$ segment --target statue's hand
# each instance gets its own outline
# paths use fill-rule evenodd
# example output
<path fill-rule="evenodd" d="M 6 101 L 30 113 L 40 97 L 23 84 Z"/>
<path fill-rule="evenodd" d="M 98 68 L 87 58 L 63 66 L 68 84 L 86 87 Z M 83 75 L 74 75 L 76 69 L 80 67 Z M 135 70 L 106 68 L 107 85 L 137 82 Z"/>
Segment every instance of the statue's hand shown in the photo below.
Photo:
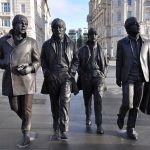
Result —
<path fill-rule="evenodd" d="M 75 78 L 76 72 L 75 72 L 71 70 L 68 72 L 71 78 Z"/>
<path fill-rule="evenodd" d="M 26 75 L 32 72 L 33 71 L 33 67 L 31 66 L 26 66 L 22 69 L 18 70 L 18 72 L 22 75 Z"/>
<path fill-rule="evenodd" d="M 116 80 L 116 84 L 120 87 L 122 86 L 122 84 L 121 80 Z"/>

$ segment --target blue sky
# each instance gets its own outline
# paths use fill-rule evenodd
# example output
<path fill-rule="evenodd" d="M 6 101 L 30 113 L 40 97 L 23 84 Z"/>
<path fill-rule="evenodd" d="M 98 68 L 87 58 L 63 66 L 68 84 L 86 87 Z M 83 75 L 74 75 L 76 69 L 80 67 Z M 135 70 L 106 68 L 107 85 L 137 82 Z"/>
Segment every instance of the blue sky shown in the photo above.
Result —
<path fill-rule="evenodd" d="M 89 10 L 88 6 L 89 0 L 48 0 L 49 7 L 50 9 L 52 21 L 55 18 L 60 18 L 64 20 L 66 24 L 67 29 L 75 29 L 87 27 L 87 21 L 86 21 Z"/>

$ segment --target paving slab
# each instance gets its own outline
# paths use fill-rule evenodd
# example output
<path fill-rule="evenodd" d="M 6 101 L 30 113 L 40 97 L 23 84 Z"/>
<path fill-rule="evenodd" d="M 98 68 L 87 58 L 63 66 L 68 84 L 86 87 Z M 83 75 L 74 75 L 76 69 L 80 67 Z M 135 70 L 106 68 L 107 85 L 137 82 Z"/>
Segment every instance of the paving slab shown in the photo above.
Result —
<path fill-rule="evenodd" d="M 116 122 L 117 118 L 117 114 L 121 103 L 121 89 L 115 85 L 115 63 L 116 62 L 112 61 L 108 68 L 108 73 L 106 81 L 107 90 L 104 94 L 103 99 L 103 127 L 105 132 L 104 135 L 97 135 L 96 132 L 95 120 L 93 108 L 92 109 L 92 124 L 91 128 L 86 128 L 85 123 L 84 103 L 83 98 L 82 91 L 76 96 L 72 96 L 70 107 L 70 123 L 69 140 L 49 141 L 49 136 L 53 135 L 52 124 L 52 120 L 49 96 L 40 94 L 40 89 L 42 85 L 43 77 L 41 70 L 38 72 L 37 81 L 37 92 L 34 97 L 33 105 L 32 122 L 32 131 L 37 132 L 37 139 L 31 142 L 31 145 L 25 149 L 30 150 L 91 150 L 150 150 L 150 116 L 144 114 L 140 112 L 138 116 L 137 122 L 136 129 L 139 134 L 138 141 L 130 140 L 125 136 L 118 134 Z M 21 123 L 20 119 L 10 110 L 8 101 L 7 97 L 0 96 L 0 150 L 17 150 L 16 144 L 21 137 L 21 133 L 20 129 Z M 0 70 L 0 83 L 1 85 L 2 72 Z M 126 126 L 127 117 L 125 120 L 125 130 Z"/>

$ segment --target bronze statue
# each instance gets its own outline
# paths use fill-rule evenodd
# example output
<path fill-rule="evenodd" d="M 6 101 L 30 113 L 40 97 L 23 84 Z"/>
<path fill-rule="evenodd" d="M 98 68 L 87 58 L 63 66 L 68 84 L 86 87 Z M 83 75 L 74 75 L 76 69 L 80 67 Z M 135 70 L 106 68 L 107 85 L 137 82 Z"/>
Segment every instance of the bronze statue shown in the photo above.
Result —
<path fill-rule="evenodd" d="M 2 94 L 6 96 L 8 96 L 11 109 L 19 116 L 22 121 L 22 125 L 21 128 L 23 136 L 20 144 L 18 145 L 21 147 L 25 147 L 29 145 L 30 141 L 31 118 L 32 108 L 32 104 L 33 94 L 34 94 L 36 90 L 35 79 L 36 72 L 38 69 L 40 65 L 40 56 L 36 41 L 33 39 L 27 36 L 26 31 L 26 30 L 28 26 L 28 21 L 26 17 L 22 15 L 16 15 L 13 20 L 12 23 L 13 29 L 10 30 L 9 34 L 8 34 L 4 36 L 0 39 L 0 68 L 5 70 L 4 71 L 2 85 Z"/>
<path fill-rule="evenodd" d="M 144 80 L 143 71 L 141 67 L 142 64 L 140 60 L 141 48 L 142 45 L 144 41 L 140 35 L 140 27 L 138 22 L 136 18 L 134 17 L 129 17 L 125 22 L 125 28 L 128 35 L 128 36 L 118 41 L 117 47 L 116 68 L 116 83 L 120 88 L 122 85 L 123 96 L 122 103 L 119 112 L 117 122 L 119 129 L 123 129 L 124 123 L 124 119 L 126 115 L 127 111 L 129 111 L 127 123 L 127 135 L 130 139 L 134 139 L 135 141 L 138 137 L 138 135 L 135 129 L 136 122 L 139 106 L 141 101 L 143 90 L 143 84 Z"/>
<path fill-rule="evenodd" d="M 44 76 L 44 80 L 41 92 L 44 94 L 49 94 L 50 98 L 52 115 L 53 117 L 53 125 L 54 133 L 51 140 L 68 139 L 68 133 L 67 135 L 69 124 L 69 108 L 72 89 L 74 87 L 73 84 L 76 84 L 74 79 L 78 65 L 78 57 L 76 47 L 75 45 L 69 38 L 65 33 L 66 29 L 66 26 L 64 21 L 58 18 L 57 18 L 53 20 L 51 25 L 53 34 L 51 38 L 43 44 L 42 48 L 41 57 L 41 64 Z"/>
<path fill-rule="evenodd" d="M 144 84 L 143 95 L 140 105 L 140 110 L 144 113 L 150 115 L 150 75 L 149 77 L 150 67 L 149 69 L 150 65 L 150 40 L 146 40 L 148 41 L 144 42 L 144 44 L 142 45 L 140 58 L 142 66 L 141 64 L 141 66 L 143 71 L 144 77 L 146 82 Z"/>
<path fill-rule="evenodd" d="M 98 36 L 96 31 L 94 28 L 90 28 L 88 31 L 88 40 L 85 46 L 81 47 L 79 50 L 79 55 L 78 53 L 79 59 L 79 69 L 78 74 L 79 72 L 78 81 L 78 87 L 79 89 L 83 89 L 83 93 L 85 108 L 86 119 L 86 123 L 87 127 L 90 127 L 91 125 L 91 116 L 92 108 L 91 109 L 92 94 L 94 97 L 94 104 L 95 118 L 95 122 L 97 126 L 97 133 L 100 134 L 104 134 L 104 131 L 102 127 L 102 98 L 104 90 L 104 86 L 106 66 L 106 61 L 104 55 L 104 53 L 100 45 L 97 41 L 98 40 Z"/>

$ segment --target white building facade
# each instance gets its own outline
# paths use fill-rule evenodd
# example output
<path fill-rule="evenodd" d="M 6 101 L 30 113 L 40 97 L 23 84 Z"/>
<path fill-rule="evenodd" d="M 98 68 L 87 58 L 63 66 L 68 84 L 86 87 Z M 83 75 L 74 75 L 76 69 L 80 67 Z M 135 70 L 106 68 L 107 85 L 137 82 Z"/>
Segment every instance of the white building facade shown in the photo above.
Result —
<path fill-rule="evenodd" d="M 116 57 L 116 53 L 117 41 L 126 36 L 127 36 L 126 32 L 124 28 L 124 23 L 127 18 L 132 16 L 136 17 L 140 24 L 141 30 L 141 34 L 143 37 L 150 38 L 150 0 L 90 0 L 89 3 L 89 14 L 87 18 L 88 23 L 88 27 L 94 27 L 97 31 L 99 35 L 99 41 L 104 49 L 107 49 L 107 54 L 108 52 L 111 57 Z"/>
<path fill-rule="evenodd" d="M 50 11 L 47 2 L 47 0 L 0 0 L 0 36 L 2 36 L 5 34 L 7 34 L 12 27 L 12 21 L 15 15 L 20 14 L 21 14 L 27 17 L 28 19 L 28 27 L 27 31 L 28 35 L 29 36 L 37 40 L 37 42 L 40 49 L 43 43 L 43 42 L 49 38 L 51 33 L 50 28 Z"/>

